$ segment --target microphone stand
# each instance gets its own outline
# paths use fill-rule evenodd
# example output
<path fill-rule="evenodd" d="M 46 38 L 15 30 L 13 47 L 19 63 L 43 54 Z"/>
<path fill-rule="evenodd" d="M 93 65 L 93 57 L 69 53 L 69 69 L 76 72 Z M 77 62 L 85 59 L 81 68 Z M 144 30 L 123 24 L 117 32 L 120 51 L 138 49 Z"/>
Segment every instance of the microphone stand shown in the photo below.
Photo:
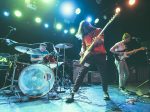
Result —
<path fill-rule="evenodd" d="M 15 30 L 11 28 L 4 38 L 9 38 L 7 37 L 11 35 L 10 34 Z"/>

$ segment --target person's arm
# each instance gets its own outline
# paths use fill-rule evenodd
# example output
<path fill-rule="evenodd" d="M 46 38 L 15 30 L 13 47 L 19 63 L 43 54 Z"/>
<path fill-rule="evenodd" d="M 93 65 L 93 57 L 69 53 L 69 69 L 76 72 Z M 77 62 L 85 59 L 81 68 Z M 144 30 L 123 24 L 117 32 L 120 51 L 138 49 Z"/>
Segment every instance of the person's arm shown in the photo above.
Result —
<path fill-rule="evenodd" d="M 118 44 L 116 44 L 110 48 L 110 52 L 114 54 L 121 55 L 122 55 L 126 52 L 119 52 L 115 49 L 118 49 L 119 45 L 118 47 Z"/>
<path fill-rule="evenodd" d="M 82 56 L 83 56 L 84 52 L 85 52 L 86 48 L 85 42 L 82 40 L 81 50 L 80 51 L 79 55 Z"/>
<path fill-rule="evenodd" d="M 31 62 L 38 61 L 42 61 L 43 59 L 43 57 L 42 56 L 36 57 L 31 56 Z"/>

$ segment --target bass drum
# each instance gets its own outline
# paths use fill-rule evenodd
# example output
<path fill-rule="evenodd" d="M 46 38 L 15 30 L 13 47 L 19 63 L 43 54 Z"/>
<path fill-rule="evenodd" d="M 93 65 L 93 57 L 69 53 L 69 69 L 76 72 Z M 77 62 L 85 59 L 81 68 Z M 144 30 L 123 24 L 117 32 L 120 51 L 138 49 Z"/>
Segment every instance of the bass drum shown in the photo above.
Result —
<path fill-rule="evenodd" d="M 29 66 L 25 68 L 24 68 L 20 75 L 18 83 L 19 85 L 19 87 L 23 93 L 24 94 L 30 97 L 35 98 L 40 97 L 48 93 L 52 88 L 54 84 L 54 82 L 55 80 L 53 71 L 48 67 L 44 65 L 40 64 L 34 64 Z"/>

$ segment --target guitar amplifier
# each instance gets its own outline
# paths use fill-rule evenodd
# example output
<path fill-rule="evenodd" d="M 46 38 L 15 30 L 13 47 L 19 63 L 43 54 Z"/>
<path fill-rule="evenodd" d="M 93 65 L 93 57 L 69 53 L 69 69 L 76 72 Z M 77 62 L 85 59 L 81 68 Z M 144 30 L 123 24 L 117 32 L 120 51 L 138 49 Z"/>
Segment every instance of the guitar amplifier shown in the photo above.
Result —
<path fill-rule="evenodd" d="M 101 81 L 101 77 L 99 72 L 95 71 L 88 71 L 88 72 L 84 78 L 83 83 L 87 83 L 96 84 L 98 83 L 98 85 Z M 81 70 L 83 67 L 80 63 L 79 65 L 79 60 L 74 60 L 73 63 L 73 82 L 74 84 L 76 79 L 78 75 L 78 74 Z"/>
<path fill-rule="evenodd" d="M 97 84 L 101 83 L 101 76 L 99 72 L 97 71 L 89 71 L 88 74 L 88 82 L 92 84 Z"/>

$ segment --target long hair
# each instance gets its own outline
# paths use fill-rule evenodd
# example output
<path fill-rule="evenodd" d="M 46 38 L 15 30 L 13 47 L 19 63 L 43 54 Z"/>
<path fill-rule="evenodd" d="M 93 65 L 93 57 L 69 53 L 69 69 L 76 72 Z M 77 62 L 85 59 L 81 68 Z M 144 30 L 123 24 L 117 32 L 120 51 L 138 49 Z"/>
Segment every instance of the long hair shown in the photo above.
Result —
<path fill-rule="evenodd" d="M 93 26 L 88 22 L 84 20 L 82 20 L 79 25 L 78 31 L 75 36 L 79 39 L 82 40 L 83 39 L 85 35 L 87 35 L 91 32 L 97 28 Z"/>

